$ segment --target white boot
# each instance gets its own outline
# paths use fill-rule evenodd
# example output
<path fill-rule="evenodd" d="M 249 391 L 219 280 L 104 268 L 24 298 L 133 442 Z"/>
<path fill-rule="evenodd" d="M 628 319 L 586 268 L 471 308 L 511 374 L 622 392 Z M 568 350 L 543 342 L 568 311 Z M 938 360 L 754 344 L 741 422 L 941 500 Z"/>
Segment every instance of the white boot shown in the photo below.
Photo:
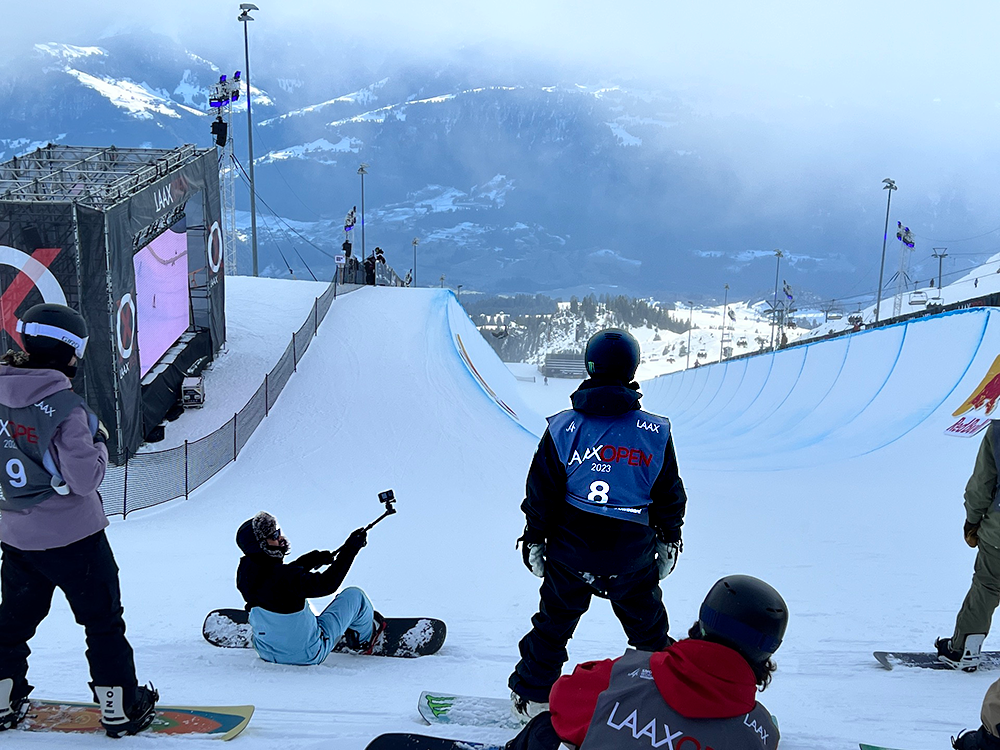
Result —
<path fill-rule="evenodd" d="M 92 685 L 95 698 L 101 709 L 101 723 L 106 728 L 124 724 L 129 720 L 124 711 L 123 688 L 119 686 L 102 686 Z"/>
<path fill-rule="evenodd" d="M 17 705 L 12 705 L 11 701 L 14 683 L 12 678 L 0 679 L 0 731 L 15 727 L 24 716 L 28 708 L 27 694 L 13 702 Z"/>
<path fill-rule="evenodd" d="M 159 697 L 158 692 L 151 686 L 139 686 L 133 690 L 129 709 L 131 716 L 125 712 L 124 691 L 121 686 L 98 686 L 91 683 L 95 698 L 101 710 L 101 723 L 107 735 L 114 738 L 135 734 L 147 728 L 155 718 L 154 706 Z"/>

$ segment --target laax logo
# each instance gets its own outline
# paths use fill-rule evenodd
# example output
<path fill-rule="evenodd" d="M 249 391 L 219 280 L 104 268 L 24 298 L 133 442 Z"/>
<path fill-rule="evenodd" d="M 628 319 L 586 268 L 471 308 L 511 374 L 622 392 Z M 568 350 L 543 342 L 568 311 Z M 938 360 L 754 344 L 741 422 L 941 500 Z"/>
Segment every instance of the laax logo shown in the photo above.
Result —
<path fill-rule="evenodd" d="M 209 236 L 208 247 L 208 256 L 209 266 L 213 274 L 218 274 L 222 266 L 223 258 L 223 241 L 221 229 L 219 224 L 216 220 L 212 225 Z"/>
<path fill-rule="evenodd" d="M 684 736 L 684 730 L 671 732 L 670 726 L 661 721 L 662 729 L 658 727 L 655 719 L 651 720 L 639 729 L 640 722 L 637 710 L 633 710 L 628 716 L 616 723 L 615 718 L 620 708 L 620 703 L 616 702 L 606 723 L 610 727 L 618 731 L 629 730 L 636 741 L 643 737 L 648 737 L 650 746 L 657 749 L 667 744 L 671 750 L 675 748 L 674 740 Z"/>
<path fill-rule="evenodd" d="M 565 432 L 570 433 L 574 432 L 576 429 L 576 424 L 574 419 L 570 424 L 566 427 Z"/>
<path fill-rule="evenodd" d="M 997 403 L 1000 398 L 1000 355 L 998 355 L 982 380 L 974 391 L 951 416 L 962 417 L 944 431 L 949 435 L 963 437 L 970 437 L 977 434 L 987 427 L 991 420 L 990 416 L 997 407 Z"/>
<path fill-rule="evenodd" d="M 135 304 L 131 293 L 127 293 L 119 300 L 116 317 L 116 341 L 119 355 L 123 363 L 119 368 L 119 377 L 123 378 L 130 370 L 129 360 L 134 350 L 135 338 Z"/>
<path fill-rule="evenodd" d="M 171 191 L 169 185 L 166 185 L 161 188 L 156 189 L 153 194 L 155 209 L 157 213 L 162 211 L 169 207 L 172 202 Z"/>
<path fill-rule="evenodd" d="M 23 349 L 23 344 L 20 334 L 16 332 L 17 318 L 17 311 L 33 288 L 37 288 L 44 302 L 66 305 L 65 293 L 60 284 L 49 268 L 61 251 L 61 248 L 38 248 L 31 255 L 11 247 L 0 244 L 0 265 L 11 267 L 19 273 L 0 295 L 0 324 L 5 332 Z"/>
<path fill-rule="evenodd" d="M 760 736 L 762 743 L 766 744 L 768 737 L 768 733 L 764 727 L 758 725 L 755 718 L 751 720 L 748 713 L 744 718 L 744 725 L 753 730 Z"/>
<path fill-rule="evenodd" d="M 55 415 L 55 409 L 43 401 L 34 404 L 34 406 L 40 409 L 46 416 L 51 417 Z"/>
<path fill-rule="evenodd" d="M 637 420 L 636 427 L 642 429 L 647 430 L 656 433 L 658 433 L 661 425 L 656 423 L 649 423 L 643 420 Z"/>
<path fill-rule="evenodd" d="M 631 466 L 647 466 L 651 464 L 652 456 L 639 449 L 635 449 L 622 446 L 613 446 L 600 445 L 586 449 L 582 458 L 577 450 L 574 450 L 568 462 L 567 468 L 593 458 L 606 463 L 616 463 L 624 461 Z"/>

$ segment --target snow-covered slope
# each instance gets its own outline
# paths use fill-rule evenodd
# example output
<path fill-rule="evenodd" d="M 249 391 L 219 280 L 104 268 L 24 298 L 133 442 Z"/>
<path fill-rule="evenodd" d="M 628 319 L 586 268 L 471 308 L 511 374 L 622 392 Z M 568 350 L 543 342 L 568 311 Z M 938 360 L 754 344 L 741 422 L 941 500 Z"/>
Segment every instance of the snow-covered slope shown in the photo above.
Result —
<path fill-rule="evenodd" d="M 420 690 L 460 690 L 501 697 L 537 599 L 537 580 L 524 569 L 513 544 L 524 522 L 518 508 L 539 422 L 526 429 L 497 402 L 501 400 L 523 420 L 566 407 L 566 383 L 516 383 L 477 336 L 446 291 L 367 288 L 338 299 L 278 402 L 237 460 L 184 501 L 114 521 L 109 533 L 121 570 L 124 606 L 141 679 L 153 679 L 166 703 L 255 703 L 258 712 L 238 743 L 247 748 L 361 750 L 370 738 L 387 731 L 428 732 L 413 708 Z M 951 415 L 976 387 L 998 346 L 996 313 L 977 311 L 865 334 L 752 360 L 742 375 L 714 365 L 645 384 L 648 408 L 663 408 L 673 418 L 679 461 L 689 494 L 684 555 L 663 588 L 674 637 L 683 637 L 707 588 L 722 575 L 738 572 L 761 576 L 782 591 L 792 616 L 773 684 L 761 698 L 780 720 L 784 750 L 835 750 L 870 741 L 901 747 L 941 747 L 959 727 L 978 725 L 978 705 L 992 675 L 880 670 L 869 655 L 876 648 L 929 648 L 935 636 L 949 632 L 971 573 L 973 554 L 961 540 L 961 493 L 979 442 L 943 436 Z M 296 553 L 334 546 L 381 511 L 375 494 L 393 486 L 400 511 L 372 532 L 347 581 L 365 588 L 383 614 L 442 616 L 449 624 L 448 642 L 438 656 L 408 661 L 335 655 L 318 667 L 282 667 L 264 663 L 249 652 L 212 649 L 199 636 L 204 613 L 215 607 L 240 605 L 233 578 L 239 554 L 233 539 L 238 524 L 263 507 L 276 514 Z M 84 700 L 87 694 L 83 636 L 59 596 L 33 643 L 31 679 L 40 695 Z M 626 641 L 607 604 L 596 599 L 569 647 L 572 662 L 621 653 Z M 107 739 L 18 733 L 4 740 L 26 748 L 105 748 Z M 508 731 L 451 727 L 439 733 L 471 740 L 505 741 Z M 481 382 L 458 353 L 456 335 L 460 334 Z M 268 298 L 300 292 L 288 284 Z M 165 745 L 171 741 L 141 738 L 133 742 Z"/>

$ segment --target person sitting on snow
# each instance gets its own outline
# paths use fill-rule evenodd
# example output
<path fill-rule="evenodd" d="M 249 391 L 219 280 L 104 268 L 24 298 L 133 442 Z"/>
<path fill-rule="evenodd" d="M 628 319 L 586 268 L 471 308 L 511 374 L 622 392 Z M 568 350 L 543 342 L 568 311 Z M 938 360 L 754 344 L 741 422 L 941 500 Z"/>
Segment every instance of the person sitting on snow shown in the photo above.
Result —
<path fill-rule="evenodd" d="M 640 747 L 725 748 L 729 750 L 776 750 L 780 735 L 772 716 L 755 696 L 768 685 L 775 666 L 770 658 L 782 642 L 788 619 L 786 604 L 776 590 L 756 577 L 735 574 L 718 580 L 706 597 L 688 637 L 654 653 L 629 650 L 620 658 L 579 664 L 570 675 L 561 676 L 550 691 L 550 710 L 537 714 L 507 746 L 505 750 L 561 750 L 561 745 L 582 749 L 631 750 Z"/>
<path fill-rule="evenodd" d="M 345 587 L 318 616 L 313 613 L 307 598 L 326 596 L 335 592 L 343 582 L 357 554 L 368 543 L 365 529 L 354 530 L 338 551 L 313 550 L 288 563 L 283 560 L 291 547 L 273 515 L 262 511 L 240 526 L 235 539 L 243 554 L 237 572 L 237 587 L 245 600 L 253 633 L 253 646 L 263 660 L 279 664 L 309 665 L 322 663 L 342 638 L 350 650 L 369 654 L 375 648 L 385 628 L 384 618 L 375 610 L 365 593 L 358 587 Z"/>

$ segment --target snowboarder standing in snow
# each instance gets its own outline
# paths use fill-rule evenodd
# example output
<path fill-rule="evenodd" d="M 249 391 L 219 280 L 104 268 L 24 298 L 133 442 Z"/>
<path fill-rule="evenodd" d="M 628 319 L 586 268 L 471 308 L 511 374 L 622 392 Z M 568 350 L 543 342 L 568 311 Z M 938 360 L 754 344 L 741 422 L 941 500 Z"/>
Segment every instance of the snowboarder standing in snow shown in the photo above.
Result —
<path fill-rule="evenodd" d="M 2 491 L 0 530 L 2 600 L 0 604 L 0 730 L 14 727 L 23 717 L 32 687 L 27 681 L 29 642 L 48 613 L 55 587 L 63 591 L 76 619 L 85 629 L 92 690 L 103 710 L 101 723 L 110 737 L 139 733 L 152 722 L 158 693 L 152 687 L 138 686 L 132 648 L 126 639 L 117 566 L 104 530 L 108 525 L 98 488 L 108 467 L 107 430 L 81 397 L 73 392 L 71 383 L 89 338 L 84 318 L 71 308 L 51 303 L 31 306 L 17 326 L 24 343 L 24 352 L 7 351 L 0 366 L 0 421 L 8 436 L 0 449 L 0 484 Z"/>
<path fill-rule="evenodd" d="M 521 657 L 509 680 L 513 715 L 522 722 L 547 709 L 550 691 L 567 659 L 566 645 L 593 596 L 609 599 L 631 645 L 642 651 L 658 651 L 671 643 L 659 582 L 672 572 L 681 549 L 681 527 L 687 499 L 679 474 L 668 419 L 640 410 L 638 385 L 632 381 L 640 359 L 639 344 L 626 330 L 610 329 L 596 333 L 587 344 L 585 358 L 589 376 L 571 396 L 572 408 L 551 417 L 529 468 L 522 508 L 528 521 L 521 539 L 524 565 L 542 580 L 539 612 L 532 617 L 532 630 L 518 643 Z"/>
<path fill-rule="evenodd" d="M 954 632 L 950 638 L 940 637 L 935 642 L 939 660 L 957 669 L 973 671 L 978 667 L 982 646 L 990 627 L 993 614 L 1000 601 L 1000 513 L 995 505 L 1000 480 L 998 476 L 1000 441 L 996 433 L 997 421 L 993 421 L 986 430 L 976 460 L 973 472 L 965 488 L 964 503 L 966 514 L 963 535 L 968 546 L 978 549 L 971 586 L 957 616 Z"/>
<path fill-rule="evenodd" d="M 272 514 L 262 511 L 240 526 L 235 540 L 243 553 L 237 572 L 237 587 L 245 600 L 253 633 L 253 646 L 262 660 L 283 664 L 306 665 L 322 663 L 342 637 L 352 650 L 371 654 L 384 630 L 385 622 L 359 587 L 349 587 L 340 592 L 319 616 L 314 615 L 307 598 L 331 595 L 341 586 L 359 550 L 368 543 L 365 529 L 354 530 L 339 551 L 311 551 L 286 564 L 283 559 L 291 547 Z"/>
<path fill-rule="evenodd" d="M 730 575 L 716 582 L 701 605 L 699 618 L 689 631 L 689 637 L 653 654 L 629 650 L 620 658 L 579 664 L 570 675 L 561 676 L 551 690 L 550 709 L 539 714 L 506 746 L 506 750 L 558 750 L 563 743 L 572 747 L 630 750 L 636 746 L 635 732 L 648 736 L 651 746 L 722 748 L 729 750 L 775 750 L 779 740 L 778 729 L 767 709 L 756 700 L 757 689 L 765 689 L 775 668 L 771 658 L 782 642 L 787 624 L 787 606 L 777 591 L 764 582 L 750 576 Z"/>

